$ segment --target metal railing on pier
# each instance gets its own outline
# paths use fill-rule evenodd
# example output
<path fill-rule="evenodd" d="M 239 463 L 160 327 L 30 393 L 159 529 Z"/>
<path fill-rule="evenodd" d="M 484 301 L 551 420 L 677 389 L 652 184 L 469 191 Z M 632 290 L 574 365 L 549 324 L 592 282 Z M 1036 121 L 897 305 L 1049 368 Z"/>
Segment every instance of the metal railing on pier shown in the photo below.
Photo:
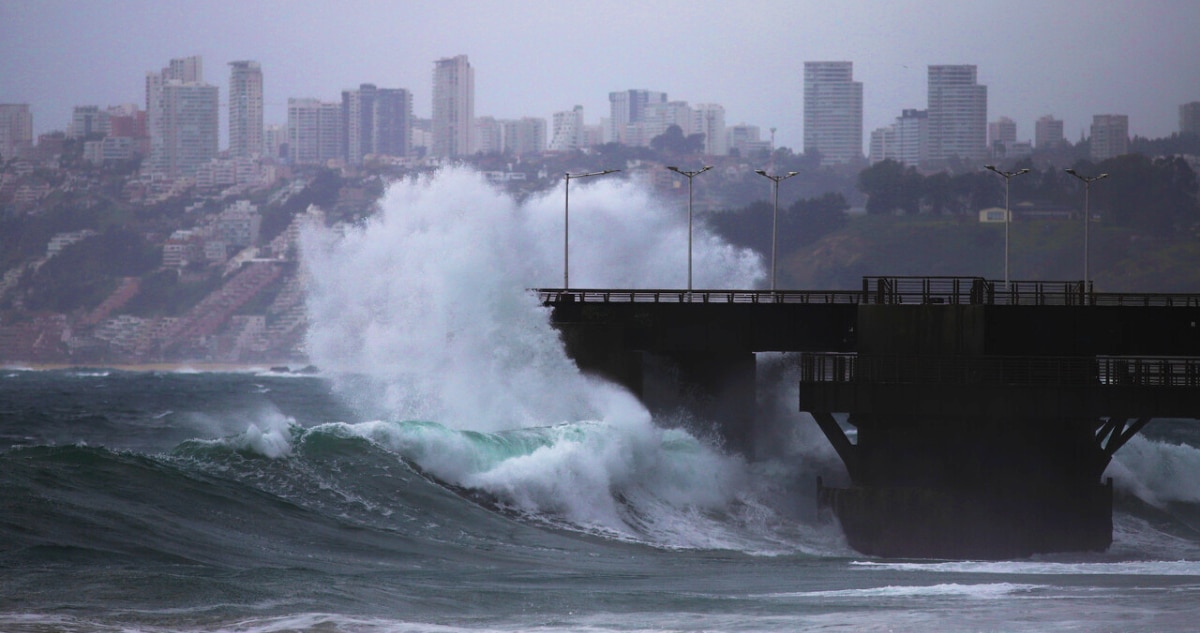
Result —
<path fill-rule="evenodd" d="M 917 384 L 962 385 L 970 384 L 1045 385 L 1075 386 L 1084 385 L 1109 385 L 1151 387 L 1200 387 L 1200 358 L 1190 357 L 981 357 L 959 356 L 934 357 L 924 356 L 859 356 L 855 354 L 825 353 L 805 353 L 800 356 L 801 383 Z"/>
<path fill-rule="evenodd" d="M 747 290 L 676 290 L 652 289 L 630 290 L 598 289 L 565 290 L 539 289 L 537 292 L 542 303 L 549 305 L 561 303 L 692 303 L 735 304 L 857 304 L 863 300 L 859 291 L 769 291 Z"/>
<path fill-rule="evenodd" d="M 538 296 L 545 305 L 576 302 L 589 303 L 818 304 L 928 305 L 935 304 L 972 305 L 1180 307 L 1200 307 L 1200 294 L 1172 293 L 1096 293 L 1091 282 L 1073 281 L 998 281 L 978 277 L 863 277 L 861 290 L 704 290 L 652 289 L 537 289 Z"/>

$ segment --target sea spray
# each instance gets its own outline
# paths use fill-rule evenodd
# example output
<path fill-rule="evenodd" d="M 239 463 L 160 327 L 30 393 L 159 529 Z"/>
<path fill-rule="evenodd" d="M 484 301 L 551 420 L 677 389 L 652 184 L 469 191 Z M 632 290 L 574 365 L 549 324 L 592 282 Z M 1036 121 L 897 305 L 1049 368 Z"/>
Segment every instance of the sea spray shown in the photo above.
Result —
<path fill-rule="evenodd" d="M 1106 476 L 1112 477 L 1118 489 L 1134 495 L 1153 506 L 1161 508 L 1172 502 L 1200 503 L 1200 448 L 1188 445 L 1163 442 L 1136 435 L 1116 453 L 1106 472 Z"/>
<path fill-rule="evenodd" d="M 581 373 L 565 353 L 547 312 L 528 289 L 561 285 L 563 213 L 559 189 L 518 204 L 469 169 L 446 168 L 433 175 L 394 184 L 382 199 L 378 216 L 340 235 L 312 228 L 303 236 L 303 259 L 309 276 L 310 356 L 369 420 L 360 430 L 448 483 L 488 492 L 518 511 L 563 519 L 580 526 L 645 537 L 669 545 L 735 546 L 731 539 L 713 537 L 738 508 L 763 508 L 747 500 L 747 465 L 679 429 L 660 429 L 636 399 L 619 387 Z M 687 216 L 633 183 L 606 178 L 572 188 L 571 278 L 573 287 L 681 287 L 687 279 Z M 698 286 L 751 288 L 762 276 L 760 259 L 750 251 L 732 248 L 697 225 L 694 267 Z M 536 429 L 539 441 L 504 444 L 521 448 L 497 461 L 496 446 L 520 429 Z M 711 514 L 712 532 L 682 534 L 696 527 L 699 514 Z"/>
<path fill-rule="evenodd" d="M 567 358 L 543 308 L 528 288 L 561 285 L 563 209 L 553 192 L 519 204 L 492 188 L 479 173 L 463 168 L 446 168 L 433 175 L 392 185 L 383 198 L 378 216 L 338 238 L 328 231 L 308 231 L 301 242 L 309 278 L 310 358 L 332 376 L 340 376 L 349 396 L 374 413 L 398 419 L 430 419 L 459 429 L 494 430 L 606 417 L 596 391 Z M 605 178 L 572 191 L 572 286 L 681 287 L 686 276 L 687 222 L 674 205 L 662 203 L 634 184 Z M 760 259 L 751 252 L 727 246 L 698 227 L 695 255 L 698 281 L 712 286 L 751 287 L 761 275 Z"/>

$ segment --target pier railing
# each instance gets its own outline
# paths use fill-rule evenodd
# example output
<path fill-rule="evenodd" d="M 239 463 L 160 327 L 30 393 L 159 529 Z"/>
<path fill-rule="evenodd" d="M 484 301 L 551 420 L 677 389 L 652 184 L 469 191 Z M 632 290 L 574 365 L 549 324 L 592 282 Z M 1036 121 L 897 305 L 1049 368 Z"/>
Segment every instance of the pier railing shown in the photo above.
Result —
<path fill-rule="evenodd" d="M 537 292 L 542 302 L 548 305 L 577 302 L 590 303 L 678 303 L 757 304 L 779 303 L 796 304 L 855 304 L 863 302 L 859 291 L 769 291 L 747 290 L 703 290 L 651 289 L 629 290 L 599 289 L 566 290 L 540 289 Z"/>
<path fill-rule="evenodd" d="M 1200 387 L 1200 357 L 981 357 L 955 356 L 939 357 L 917 356 L 859 356 L 855 354 L 823 353 L 805 353 L 800 356 L 801 383 L 918 384 L 958 385 L 983 383 L 1013 385 L 1111 385 L 1149 387 Z"/>
<path fill-rule="evenodd" d="M 926 305 L 933 304 L 1063 306 L 1200 307 L 1200 294 L 1174 293 L 1096 293 L 1091 282 L 1073 281 L 999 281 L 976 277 L 932 277 L 863 277 L 860 290 L 735 290 L 713 289 L 687 291 L 676 289 L 539 289 L 535 291 L 544 305 L 575 302 L 590 303 L 681 303 L 722 304 L 825 304 Z"/>

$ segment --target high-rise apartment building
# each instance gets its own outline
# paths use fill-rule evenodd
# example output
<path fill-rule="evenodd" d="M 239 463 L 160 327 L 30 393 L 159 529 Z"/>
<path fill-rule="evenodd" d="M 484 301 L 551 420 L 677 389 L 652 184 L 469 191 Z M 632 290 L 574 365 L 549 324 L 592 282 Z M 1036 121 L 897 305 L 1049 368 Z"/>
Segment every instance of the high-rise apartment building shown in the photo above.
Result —
<path fill-rule="evenodd" d="M 341 102 L 324 102 L 314 99 L 288 98 L 288 153 L 289 161 L 294 164 L 323 164 L 329 161 L 343 158 L 344 131 Z"/>
<path fill-rule="evenodd" d="M 904 109 L 896 121 L 896 160 L 910 166 L 918 166 L 928 161 L 929 141 L 929 118 L 927 110 Z"/>
<path fill-rule="evenodd" d="M 411 151 L 412 94 L 404 89 L 377 88 L 374 84 L 361 84 L 358 90 L 342 91 L 342 111 L 345 157 L 349 164 L 361 164 L 367 155 L 383 155 L 395 157 L 407 157 Z"/>
<path fill-rule="evenodd" d="M 219 152 L 219 92 L 217 86 L 200 83 L 182 83 L 170 81 L 161 87 L 161 143 L 155 147 L 161 152 L 157 158 L 152 157 L 152 162 L 161 172 L 173 177 L 193 175 L 198 167 L 216 157 Z"/>
<path fill-rule="evenodd" d="M 873 164 L 887 160 L 898 160 L 897 151 L 897 130 L 895 124 L 876 129 L 871 132 L 869 140 L 868 163 Z"/>
<path fill-rule="evenodd" d="M 863 137 L 863 88 L 861 82 L 853 82 L 853 63 L 848 61 L 806 62 L 804 68 L 804 150 L 806 154 L 819 153 L 823 165 L 851 163 L 862 159 Z"/>
<path fill-rule="evenodd" d="M 643 114 L 641 137 L 645 141 L 641 144 L 648 145 L 654 138 L 663 134 L 672 126 L 677 126 L 685 137 L 693 133 L 694 112 L 686 101 L 668 101 L 664 102 L 647 104 Z"/>
<path fill-rule="evenodd" d="M 557 112 L 553 114 L 552 134 L 548 147 L 549 151 L 563 152 L 581 149 L 585 146 L 584 141 L 585 132 L 583 107 L 577 105 L 572 110 Z"/>
<path fill-rule="evenodd" d="M 928 69 L 928 111 L 929 141 L 928 160 L 937 162 L 955 158 L 966 160 L 983 160 L 987 152 L 987 86 L 977 84 L 977 69 L 975 65 L 930 65 Z"/>
<path fill-rule="evenodd" d="M 911 166 L 919 166 L 928 160 L 929 135 L 928 114 L 925 110 L 905 109 L 892 125 L 873 131 L 870 138 L 869 162 L 875 163 L 890 159 Z"/>
<path fill-rule="evenodd" d="M 1179 105 L 1180 133 L 1185 134 L 1200 134 L 1200 101 Z"/>
<path fill-rule="evenodd" d="M 1064 144 L 1064 140 L 1065 142 L 1063 121 L 1050 115 L 1046 115 L 1039 118 L 1035 124 L 1035 147 L 1041 149 L 1045 149 Z"/>
<path fill-rule="evenodd" d="M 288 139 L 287 126 L 285 125 L 272 124 L 265 127 L 264 132 L 264 156 L 279 160 L 288 160 L 288 155 L 287 148 L 289 143 Z"/>
<path fill-rule="evenodd" d="M 692 133 L 704 133 L 704 151 L 705 155 L 720 156 L 728 154 L 725 120 L 725 111 L 722 105 L 716 104 L 699 104 L 692 109 L 693 122 L 691 127 Z"/>
<path fill-rule="evenodd" d="M 263 75 L 259 64 L 254 61 L 234 61 L 229 64 L 231 68 L 229 95 L 229 146 L 230 154 L 235 157 L 250 157 L 264 154 L 264 122 Z"/>
<path fill-rule="evenodd" d="M 79 139 L 95 135 L 107 135 L 109 131 L 109 114 L 107 110 L 102 110 L 97 106 L 74 106 L 72 114 L 72 119 L 67 131 L 67 137 Z"/>
<path fill-rule="evenodd" d="M 517 120 L 503 121 L 503 151 L 516 155 L 531 154 L 543 152 L 547 146 L 547 120 L 530 116 Z"/>
<path fill-rule="evenodd" d="M 609 93 L 610 108 L 609 129 L 607 140 L 628 145 L 648 145 L 649 140 L 638 125 L 646 120 L 646 108 L 653 104 L 667 104 L 667 93 L 638 89 Z"/>
<path fill-rule="evenodd" d="M 33 125 L 32 114 L 28 104 L 0 104 L 0 160 L 6 161 L 16 157 L 33 146 Z"/>
<path fill-rule="evenodd" d="M 372 149 L 375 154 L 401 158 L 411 155 L 412 139 L 411 131 L 413 120 L 413 99 L 410 90 L 399 88 L 379 88 L 376 95 L 373 124 Z"/>
<path fill-rule="evenodd" d="M 432 126 L 432 143 L 431 154 L 436 157 L 450 158 L 473 154 L 472 134 L 475 123 L 474 108 L 474 70 L 470 65 L 466 54 L 435 60 L 433 79 Z"/>
<path fill-rule="evenodd" d="M 199 83 L 203 82 L 202 73 L 202 59 L 198 56 L 174 59 L 169 62 L 168 66 L 158 71 L 150 71 L 146 73 L 145 96 L 145 109 L 148 114 L 148 122 L 151 137 L 155 136 L 155 129 L 159 126 L 158 117 L 158 101 L 161 86 L 168 81 L 177 81 L 183 83 Z"/>
<path fill-rule="evenodd" d="M 739 124 L 727 127 L 727 143 L 731 152 L 736 151 L 740 157 L 748 157 L 758 153 L 774 151 L 773 141 L 761 139 L 761 132 L 758 126 L 743 124 Z"/>
<path fill-rule="evenodd" d="M 170 60 L 168 66 L 157 72 L 148 72 L 146 79 L 146 97 L 150 143 L 150 154 L 146 167 L 149 171 L 173 177 L 192 176 L 198 167 L 217 156 L 219 148 L 219 89 L 203 82 L 202 59 L 198 56 Z"/>
<path fill-rule="evenodd" d="M 1010 117 L 1002 117 L 988 124 L 988 146 L 995 146 L 999 144 L 1006 147 L 1017 142 L 1017 125 Z"/>
<path fill-rule="evenodd" d="M 1128 115 L 1121 115 L 1109 114 L 1107 115 L 1094 115 L 1091 127 L 1090 156 L 1093 161 L 1097 162 L 1128 153 L 1129 138 L 1128 133 Z"/>
<path fill-rule="evenodd" d="M 483 116 L 476 119 L 474 130 L 474 140 L 476 152 L 482 154 L 496 154 L 503 152 L 503 141 L 504 127 L 503 123 L 490 116 Z"/>

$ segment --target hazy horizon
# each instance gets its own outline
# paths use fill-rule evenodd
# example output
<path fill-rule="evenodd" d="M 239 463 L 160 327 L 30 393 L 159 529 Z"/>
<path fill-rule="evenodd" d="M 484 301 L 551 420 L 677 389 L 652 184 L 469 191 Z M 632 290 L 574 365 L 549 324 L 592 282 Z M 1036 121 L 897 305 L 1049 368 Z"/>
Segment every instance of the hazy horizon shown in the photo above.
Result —
<path fill-rule="evenodd" d="M 727 123 L 760 125 L 765 139 L 774 126 L 777 145 L 803 151 L 803 65 L 805 61 L 852 60 L 856 79 L 864 84 L 864 144 L 874 129 L 891 124 L 903 108 L 926 108 L 927 66 L 935 64 L 977 65 L 979 83 L 988 86 L 988 122 L 1005 115 L 1018 123 L 1018 140 L 1032 140 L 1035 119 L 1048 113 L 1064 121 L 1064 134 L 1073 141 L 1086 131 L 1094 114 L 1128 114 L 1131 136 L 1162 137 L 1178 131 L 1178 106 L 1200 98 L 1200 3 L 1149 0 L 1104 6 L 1082 0 L 1047 3 L 1017 0 L 1001 7 L 959 2 L 850 2 L 833 4 L 662 2 L 643 4 L 444 1 L 437 4 L 358 0 L 343 3 L 215 0 L 179 3 L 150 0 L 0 0 L 0 103 L 30 103 L 36 134 L 67 127 L 74 105 L 144 104 L 144 73 L 162 68 L 172 58 L 201 55 L 205 80 L 227 94 L 230 61 L 255 60 L 263 66 L 266 124 L 285 124 L 288 97 L 311 97 L 332 102 L 362 82 L 412 91 L 416 116 L 429 117 L 433 60 L 467 54 L 476 74 L 475 116 L 551 118 L 553 114 L 582 104 L 589 126 L 608 116 L 608 92 L 638 88 L 666 92 L 671 100 L 723 105 Z"/>

